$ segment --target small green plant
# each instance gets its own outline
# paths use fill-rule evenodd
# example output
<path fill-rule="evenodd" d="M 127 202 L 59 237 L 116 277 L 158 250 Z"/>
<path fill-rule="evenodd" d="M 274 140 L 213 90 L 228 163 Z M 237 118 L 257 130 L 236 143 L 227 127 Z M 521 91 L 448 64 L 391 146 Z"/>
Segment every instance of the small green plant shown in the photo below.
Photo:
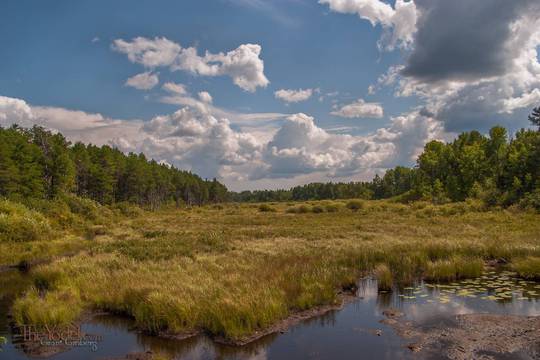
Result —
<path fill-rule="evenodd" d="M 0 242 L 4 241 L 13 242 L 22 242 L 46 239 L 50 237 L 52 229 L 47 219 L 41 213 L 29 209 L 22 204 L 18 204 L 5 200 L 0 200 Z"/>
<path fill-rule="evenodd" d="M 378 289 L 380 290 L 387 291 L 392 289 L 393 281 L 393 276 L 391 271 L 389 267 L 385 264 L 378 264 L 375 268 L 374 270 L 374 274 L 377 280 Z"/>
<path fill-rule="evenodd" d="M 346 207 L 351 210 L 353 211 L 357 211 L 363 209 L 364 207 L 364 202 L 359 200 L 352 200 L 348 202 L 347 201 Z"/>
<path fill-rule="evenodd" d="M 337 205 L 333 204 L 329 204 L 325 206 L 326 213 L 327 212 L 331 213 L 339 211 L 339 207 Z"/>
<path fill-rule="evenodd" d="M 315 213 L 322 213 L 324 212 L 324 208 L 322 206 L 316 205 L 312 207 L 312 212 Z"/>
<path fill-rule="evenodd" d="M 275 212 L 276 210 L 276 209 L 266 204 L 260 204 L 258 208 L 260 212 Z"/>
<path fill-rule="evenodd" d="M 518 259 L 513 261 L 512 266 L 515 271 L 522 277 L 528 279 L 540 280 L 540 257 L 527 257 L 529 258 Z"/>

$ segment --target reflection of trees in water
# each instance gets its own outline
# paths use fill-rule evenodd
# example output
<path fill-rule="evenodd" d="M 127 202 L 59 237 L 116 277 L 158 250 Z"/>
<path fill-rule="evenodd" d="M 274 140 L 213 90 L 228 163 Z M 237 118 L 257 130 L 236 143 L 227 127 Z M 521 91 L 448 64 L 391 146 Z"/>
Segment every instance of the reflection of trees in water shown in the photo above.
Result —
<path fill-rule="evenodd" d="M 9 321 L 8 315 L 14 300 L 19 295 L 29 286 L 32 284 L 32 280 L 30 276 L 15 269 L 2 272 L 0 272 L 0 329 L 8 329 Z"/>
<path fill-rule="evenodd" d="M 160 353 L 168 356 L 172 358 L 181 358 L 197 352 L 206 353 L 211 347 L 204 344 L 205 338 L 202 336 L 196 336 L 181 340 L 169 339 L 146 334 L 137 330 L 135 326 L 135 321 L 131 318 L 127 316 L 107 315 L 97 315 L 88 323 L 110 330 L 122 330 L 127 332 L 131 332 L 136 336 L 136 340 L 139 345 L 145 349 L 149 349 L 156 353 Z"/>
<path fill-rule="evenodd" d="M 307 326 L 318 325 L 322 327 L 327 326 L 334 326 L 336 322 L 336 315 L 338 310 L 331 310 L 321 315 L 317 315 L 311 318 L 308 318 L 299 323 L 300 326 L 305 325 Z"/>
<path fill-rule="evenodd" d="M 233 359 L 266 359 L 266 350 L 275 340 L 279 334 L 273 333 L 253 342 L 243 346 L 231 346 L 219 344 L 214 343 L 214 347 L 216 354 L 216 360 Z"/>
<path fill-rule="evenodd" d="M 229 346 L 216 343 L 207 336 L 201 335 L 181 340 L 163 338 L 146 334 L 140 332 L 136 332 L 134 320 L 128 317 L 109 315 L 96 316 L 90 323 L 110 329 L 118 330 L 133 331 L 136 336 L 138 344 L 145 349 L 149 349 L 156 353 L 161 353 L 171 358 L 180 359 L 202 358 L 223 359 L 251 359 L 260 356 L 264 359 L 267 347 L 274 341 L 278 334 L 271 334 L 244 346 Z"/>

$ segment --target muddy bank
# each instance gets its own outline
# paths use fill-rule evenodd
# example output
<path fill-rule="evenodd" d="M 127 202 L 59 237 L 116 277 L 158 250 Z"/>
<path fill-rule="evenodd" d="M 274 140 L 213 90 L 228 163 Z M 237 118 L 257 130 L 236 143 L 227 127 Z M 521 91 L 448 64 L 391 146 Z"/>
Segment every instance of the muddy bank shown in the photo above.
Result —
<path fill-rule="evenodd" d="M 405 319 L 404 314 L 390 310 L 383 314 L 387 317 L 381 322 L 392 327 L 400 336 L 411 341 L 407 346 L 411 351 L 421 353 L 428 357 L 435 356 L 442 358 L 459 360 L 474 359 L 488 359 L 507 358 L 540 359 L 540 316 L 497 315 L 493 314 L 472 314 L 458 315 L 437 324 L 419 325 Z"/>

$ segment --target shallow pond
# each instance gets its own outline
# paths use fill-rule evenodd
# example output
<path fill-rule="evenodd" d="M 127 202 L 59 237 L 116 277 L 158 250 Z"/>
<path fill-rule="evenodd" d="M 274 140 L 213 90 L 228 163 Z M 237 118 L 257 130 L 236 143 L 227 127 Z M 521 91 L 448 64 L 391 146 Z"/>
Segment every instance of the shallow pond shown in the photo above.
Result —
<path fill-rule="evenodd" d="M 89 346 L 76 347 L 49 358 L 54 360 L 77 359 L 86 360 L 122 356 L 128 353 L 150 350 L 170 355 L 177 359 L 376 359 L 437 358 L 437 354 L 413 353 L 405 346 L 409 342 L 401 338 L 388 326 L 379 322 L 384 318 L 382 311 L 390 307 L 400 309 L 408 319 L 423 326 L 434 326 L 452 321 L 453 316 L 459 314 L 478 313 L 528 315 L 540 315 L 540 283 L 517 279 L 512 272 L 490 272 L 479 278 L 440 285 L 421 282 L 414 286 L 396 289 L 392 292 L 378 292 L 376 281 L 369 279 L 360 281 L 356 300 L 346 305 L 343 309 L 304 321 L 282 334 L 271 335 L 243 347 L 232 347 L 215 344 L 204 335 L 181 341 L 160 339 L 131 330 L 133 324 L 130 320 L 111 316 L 102 316 L 82 325 L 83 332 L 100 335 L 102 339 L 94 350 Z M 7 315 L 13 296 L 27 286 L 29 281 L 27 276 L 14 272 L 2 273 L 0 284 L 0 336 L 5 336 L 9 342 L 2 347 L 0 359 L 18 360 L 31 358 L 14 344 Z"/>

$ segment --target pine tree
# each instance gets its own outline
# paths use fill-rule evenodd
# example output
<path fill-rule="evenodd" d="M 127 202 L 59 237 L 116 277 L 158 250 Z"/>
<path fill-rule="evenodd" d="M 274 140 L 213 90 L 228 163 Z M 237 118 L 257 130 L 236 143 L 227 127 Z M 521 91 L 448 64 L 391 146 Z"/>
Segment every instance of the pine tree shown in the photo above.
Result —
<path fill-rule="evenodd" d="M 532 125 L 536 126 L 538 127 L 538 131 L 540 131 L 540 106 L 539 106 L 535 108 L 534 108 L 528 118 Z"/>

